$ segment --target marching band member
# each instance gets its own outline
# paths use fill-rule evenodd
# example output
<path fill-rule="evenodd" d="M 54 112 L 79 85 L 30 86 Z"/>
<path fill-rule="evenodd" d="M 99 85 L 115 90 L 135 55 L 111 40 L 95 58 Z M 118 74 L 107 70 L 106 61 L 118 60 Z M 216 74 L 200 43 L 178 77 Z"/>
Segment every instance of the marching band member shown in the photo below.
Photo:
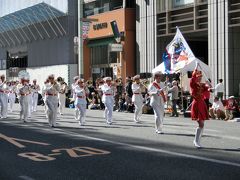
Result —
<path fill-rule="evenodd" d="M 155 119 L 155 129 L 156 133 L 161 134 L 163 134 L 163 129 L 162 131 L 163 126 L 164 112 L 164 105 L 166 101 L 166 97 L 164 94 L 165 86 L 163 82 L 161 82 L 163 76 L 161 72 L 157 72 L 153 74 L 154 82 L 150 84 L 148 90 L 149 94 L 151 97 L 150 104 L 152 107 L 154 111 Z"/>
<path fill-rule="evenodd" d="M 135 107 L 134 116 L 134 120 L 137 124 L 138 123 L 140 122 L 140 117 L 142 113 L 143 99 L 142 92 L 141 94 L 142 90 L 142 86 L 143 86 L 140 82 L 140 75 L 137 75 L 133 77 L 133 81 L 135 81 L 132 85 L 133 96 L 132 97 L 132 102 L 133 102 Z"/>
<path fill-rule="evenodd" d="M 86 89 L 84 85 L 84 80 L 82 79 L 78 79 L 76 83 L 75 89 L 74 89 L 76 97 L 75 99 L 75 103 L 74 104 L 77 109 L 79 112 L 80 113 L 74 115 L 78 115 L 74 118 L 79 120 L 79 124 L 82 126 L 86 125 L 85 124 L 86 108 L 87 103 L 86 98 L 89 92 L 87 87 Z"/>
<path fill-rule="evenodd" d="M 32 107 L 31 111 L 34 112 L 38 111 L 37 110 L 38 96 L 38 92 L 40 91 L 40 87 L 37 83 L 36 85 L 37 81 L 35 78 L 33 81 L 32 87 L 31 85 L 32 91 L 32 102 L 31 109 Z"/>
<path fill-rule="evenodd" d="M 192 120 L 197 121 L 198 125 L 198 126 L 196 129 L 195 138 L 193 142 L 194 146 L 198 148 L 201 148 L 200 141 L 203 131 L 204 125 L 204 121 L 209 119 L 208 111 L 207 106 L 204 100 L 203 93 L 204 95 L 204 92 L 209 90 L 209 87 L 204 84 L 206 83 L 201 83 L 202 75 L 201 71 L 199 71 L 197 70 L 198 66 L 198 63 L 197 63 L 194 71 L 193 72 L 192 77 L 190 81 L 191 94 L 193 98 L 193 100 L 191 108 L 191 116 Z"/>
<path fill-rule="evenodd" d="M 13 104 L 15 103 L 16 97 L 16 85 L 14 81 L 12 81 L 11 83 L 10 81 L 9 87 L 9 91 L 8 96 L 10 112 L 14 111 L 13 110 Z"/>
<path fill-rule="evenodd" d="M 7 118 L 8 104 L 8 96 L 9 88 L 7 84 L 6 83 L 5 79 L 5 75 L 1 75 L 0 78 L 0 98 L 1 114 L 1 118 Z"/>
<path fill-rule="evenodd" d="M 74 80 L 74 84 L 73 82 L 71 86 L 72 90 L 72 96 L 74 103 L 76 99 L 75 89 L 77 80 L 79 79 L 79 76 L 76 76 L 72 79 Z M 79 119 L 78 115 L 79 117 L 79 112 L 77 108 L 75 106 L 75 120 L 78 120 Z"/>
<path fill-rule="evenodd" d="M 46 91 L 46 96 L 47 114 L 49 123 L 51 127 L 55 127 L 56 125 L 57 114 L 58 104 L 58 95 L 57 97 L 59 90 L 60 92 L 60 88 L 59 86 L 54 79 L 54 75 L 50 75 L 48 76 L 49 84 L 46 88 L 45 93 Z"/>
<path fill-rule="evenodd" d="M 66 94 L 65 94 L 67 90 L 67 86 L 66 84 L 60 76 L 59 78 L 58 76 L 57 81 L 60 87 L 60 90 L 58 95 L 59 101 L 59 111 L 60 115 L 63 115 L 63 108 L 65 107 L 66 99 Z"/>
<path fill-rule="evenodd" d="M 100 87 L 103 93 L 102 100 L 105 106 L 104 118 L 106 119 L 107 124 L 111 125 L 112 123 L 112 115 L 114 103 L 114 88 L 111 83 L 112 79 L 111 77 L 105 77 L 103 80 L 106 82 Z"/>
<path fill-rule="evenodd" d="M 32 99 L 33 93 L 32 88 L 30 84 L 30 80 L 28 79 L 26 79 L 27 84 L 29 85 L 31 89 L 31 93 L 29 97 L 29 107 L 28 105 L 29 109 L 28 112 L 28 116 L 30 119 L 32 112 Z"/>
<path fill-rule="evenodd" d="M 42 96 L 44 103 L 44 111 L 46 115 L 46 119 L 48 116 L 47 117 L 47 112 L 46 97 L 46 90 L 49 85 L 49 81 L 47 78 L 46 81 L 45 81 L 43 86 L 42 89 Z"/>
<path fill-rule="evenodd" d="M 21 77 L 20 82 L 20 84 L 18 84 L 17 89 L 17 94 L 19 98 L 20 110 L 20 120 L 23 120 L 23 122 L 27 122 L 27 120 L 29 113 L 29 105 L 30 107 L 29 101 L 31 94 L 32 89 L 31 88 L 28 83 L 28 78 L 26 77 Z"/>

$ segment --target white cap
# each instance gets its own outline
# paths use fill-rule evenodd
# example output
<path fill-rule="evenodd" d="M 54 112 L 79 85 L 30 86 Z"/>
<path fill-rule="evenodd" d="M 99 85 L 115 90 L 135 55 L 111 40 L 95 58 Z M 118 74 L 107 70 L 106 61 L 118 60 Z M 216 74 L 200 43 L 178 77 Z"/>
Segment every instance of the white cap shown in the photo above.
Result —
<path fill-rule="evenodd" d="M 162 72 L 160 71 L 158 71 L 154 73 L 153 74 L 154 79 L 156 75 L 162 75 Z"/>
<path fill-rule="evenodd" d="M 230 96 L 229 99 L 234 99 L 235 97 L 234 96 Z"/>
<path fill-rule="evenodd" d="M 134 82 L 136 79 L 140 79 L 140 75 L 135 75 L 133 78 Z"/>
<path fill-rule="evenodd" d="M 109 80 L 110 81 L 112 81 L 112 78 L 110 77 L 106 77 L 102 79 L 105 81 L 105 82 Z"/>
<path fill-rule="evenodd" d="M 176 79 L 175 81 L 174 79 L 172 82 L 172 85 L 176 85 L 177 83 Z"/>
<path fill-rule="evenodd" d="M 79 79 L 79 76 L 76 76 L 72 79 L 76 80 Z"/>

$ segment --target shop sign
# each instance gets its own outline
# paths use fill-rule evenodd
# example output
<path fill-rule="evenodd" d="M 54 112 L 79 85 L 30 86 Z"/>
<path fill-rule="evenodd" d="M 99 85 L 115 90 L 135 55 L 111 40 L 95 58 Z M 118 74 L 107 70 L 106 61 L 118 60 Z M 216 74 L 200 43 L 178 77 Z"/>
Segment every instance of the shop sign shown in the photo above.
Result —
<path fill-rule="evenodd" d="M 123 50 L 123 45 L 121 44 L 109 44 L 109 51 L 112 52 L 122 52 Z"/>
<path fill-rule="evenodd" d="M 106 22 L 102 23 L 94 24 L 93 27 L 94 30 L 98 30 L 108 28 L 108 24 L 109 23 Z"/>

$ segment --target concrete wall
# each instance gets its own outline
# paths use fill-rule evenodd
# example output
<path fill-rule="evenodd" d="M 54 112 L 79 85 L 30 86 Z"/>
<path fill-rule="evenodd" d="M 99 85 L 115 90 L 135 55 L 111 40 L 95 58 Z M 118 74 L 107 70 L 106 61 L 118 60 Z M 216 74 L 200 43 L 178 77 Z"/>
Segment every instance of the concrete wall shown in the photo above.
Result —
<path fill-rule="evenodd" d="M 65 82 L 68 82 L 66 83 L 71 84 L 73 81 L 73 77 L 77 75 L 77 64 L 72 64 L 70 65 L 63 65 L 49 66 L 33 68 L 27 68 L 26 71 L 29 72 L 30 76 L 30 81 L 34 80 L 32 79 L 37 79 L 37 83 L 42 87 L 42 86 L 44 83 L 44 82 L 48 76 L 48 75 L 53 74 L 55 75 L 55 79 L 56 78 L 60 76 L 64 78 Z"/>
<path fill-rule="evenodd" d="M 136 0 L 136 47 L 137 69 L 137 73 L 147 72 L 151 72 L 153 68 L 157 65 L 157 51 L 156 24 L 156 1 L 154 0 Z"/>

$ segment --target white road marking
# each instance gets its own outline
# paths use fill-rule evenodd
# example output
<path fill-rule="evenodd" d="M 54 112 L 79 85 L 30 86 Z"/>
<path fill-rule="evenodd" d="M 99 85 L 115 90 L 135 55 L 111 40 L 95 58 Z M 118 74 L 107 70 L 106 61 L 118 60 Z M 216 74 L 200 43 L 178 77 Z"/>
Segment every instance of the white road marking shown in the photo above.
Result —
<path fill-rule="evenodd" d="M 18 177 L 21 179 L 26 180 L 34 180 L 34 179 L 28 176 L 23 175 Z"/>
<path fill-rule="evenodd" d="M 144 150 L 149 151 L 157 152 L 167 154 L 169 155 L 182 157 L 194 159 L 210 162 L 220 164 L 233 166 L 238 167 L 240 167 L 240 163 L 237 163 L 229 161 L 221 160 L 210 158 L 199 156 L 184 153 L 180 153 L 172 151 L 164 150 L 165 149 L 152 148 L 143 146 L 133 145 L 131 144 L 118 142 L 105 139 L 99 138 L 83 135 L 81 135 L 77 133 L 60 129 L 58 128 L 56 128 L 54 129 L 58 131 L 53 131 L 56 133 L 64 133 L 64 134 L 82 138 L 98 141 L 105 142 L 118 145 L 131 147 L 131 148 Z M 51 131 L 51 129 L 43 129 L 46 131 Z"/>
<path fill-rule="evenodd" d="M 105 139 L 99 138 L 83 135 L 81 135 L 77 133 L 60 129 L 59 128 L 55 128 L 53 129 L 50 128 L 46 129 L 41 129 L 52 133 L 64 133 L 64 134 L 82 138 L 99 141 L 115 144 L 123 146 L 127 146 L 135 149 L 139 149 L 149 151 L 157 152 L 171 155 L 176 156 L 194 159 L 210 162 L 220 164 L 233 166 L 238 167 L 240 167 L 240 163 L 237 163 L 229 161 L 221 160 L 210 158 L 199 156 L 183 153 L 173 152 L 175 151 L 170 151 L 162 149 L 146 147 L 145 146 L 141 146 L 125 143 L 117 142 Z M 35 123 L 33 124 L 44 127 L 45 127 L 43 124 Z M 24 124 L 20 124 L 18 125 L 26 127 L 26 125 Z M 3 122 L 7 124 L 11 124 L 13 123 L 7 122 Z M 32 128 L 31 126 L 30 128 Z"/>

